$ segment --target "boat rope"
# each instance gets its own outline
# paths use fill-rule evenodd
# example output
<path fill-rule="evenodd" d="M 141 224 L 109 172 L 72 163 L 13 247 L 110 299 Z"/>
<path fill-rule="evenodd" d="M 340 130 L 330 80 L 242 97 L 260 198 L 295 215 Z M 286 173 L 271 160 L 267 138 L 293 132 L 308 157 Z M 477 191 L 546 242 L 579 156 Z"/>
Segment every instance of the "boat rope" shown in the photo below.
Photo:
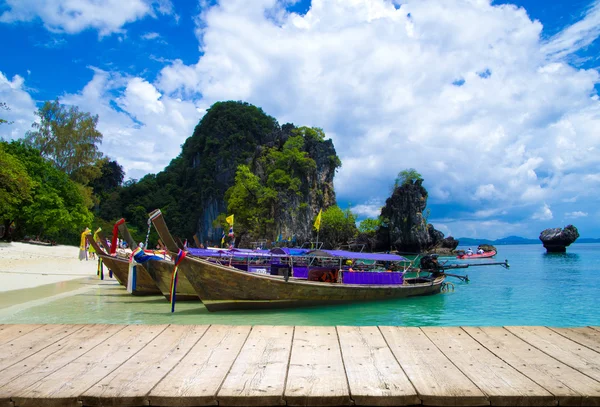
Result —
<path fill-rule="evenodd" d="M 453 283 L 447 282 L 443 282 L 445 283 L 442 283 L 441 291 L 444 292 L 450 292 L 450 289 L 453 293 L 455 288 Z"/>
<path fill-rule="evenodd" d="M 144 245 L 144 249 L 147 249 L 148 245 L 149 236 L 151 231 L 152 223 L 152 218 L 149 218 L 147 222 L 148 226 L 146 237 Z"/>

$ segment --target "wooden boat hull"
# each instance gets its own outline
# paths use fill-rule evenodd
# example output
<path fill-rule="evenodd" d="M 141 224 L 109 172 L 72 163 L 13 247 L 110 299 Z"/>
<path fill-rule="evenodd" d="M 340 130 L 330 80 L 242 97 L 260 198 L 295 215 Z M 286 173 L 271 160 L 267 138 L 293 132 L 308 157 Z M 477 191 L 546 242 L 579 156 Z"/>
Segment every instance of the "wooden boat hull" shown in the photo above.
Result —
<path fill-rule="evenodd" d="M 208 310 L 213 311 L 239 309 L 272 308 L 307 306 L 326 304 L 336 304 L 361 301 L 373 301 L 435 294 L 440 292 L 445 277 L 443 275 L 433 280 L 415 284 L 393 285 L 354 285 L 291 279 L 287 282 L 282 277 L 250 273 L 233 268 L 212 263 L 198 258 L 186 257 L 179 267 L 185 275 Z"/>
<path fill-rule="evenodd" d="M 461 260 L 469 259 L 473 259 L 490 258 L 496 255 L 498 253 L 495 251 L 492 251 L 488 252 L 484 252 L 483 254 L 479 254 L 465 255 L 467 254 L 457 256 L 457 259 L 463 259 Z"/>
<path fill-rule="evenodd" d="M 129 263 L 127 260 L 104 254 L 98 254 L 108 269 L 112 271 L 113 275 L 121 285 L 127 287 L 129 274 Z M 132 294 L 135 295 L 157 295 L 162 294 L 161 292 L 143 265 L 138 264 L 136 272 L 137 273 L 136 282 L 136 286 Z"/>
<path fill-rule="evenodd" d="M 147 272 L 165 297 L 170 301 L 170 295 L 172 274 L 174 266 L 173 263 L 166 261 L 159 261 L 151 260 L 144 264 Z M 186 277 L 183 273 L 178 273 L 178 280 L 176 290 L 176 301 L 198 301 L 200 300 L 194 289 Z"/>

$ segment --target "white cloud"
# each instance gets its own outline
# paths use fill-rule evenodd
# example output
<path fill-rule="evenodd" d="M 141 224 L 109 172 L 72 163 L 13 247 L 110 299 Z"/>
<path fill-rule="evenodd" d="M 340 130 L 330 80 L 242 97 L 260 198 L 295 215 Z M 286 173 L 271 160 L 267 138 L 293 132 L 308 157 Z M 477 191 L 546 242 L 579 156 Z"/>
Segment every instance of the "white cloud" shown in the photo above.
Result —
<path fill-rule="evenodd" d="M 149 32 L 140 36 L 142 39 L 147 40 L 151 40 L 155 39 L 160 38 L 160 34 L 156 32 Z"/>
<path fill-rule="evenodd" d="M 353 213 L 357 215 L 360 219 L 367 218 L 378 218 L 381 213 L 381 210 L 383 205 L 381 201 L 370 201 L 363 204 L 355 205 L 350 208 Z"/>
<path fill-rule="evenodd" d="M 552 37 L 542 48 L 543 52 L 553 58 L 561 58 L 568 56 L 581 49 L 589 45 L 600 36 L 600 0 L 595 0 L 590 7 L 584 18 L 571 26 Z"/>
<path fill-rule="evenodd" d="M 525 9 L 509 5 L 494 5 L 488 0 L 407 0 L 398 8 L 385 0 L 314 0 L 305 16 L 285 12 L 277 0 L 261 0 L 250 4 L 240 0 L 224 0 L 201 11 L 196 32 L 202 49 L 195 64 L 187 65 L 179 59 L 168 63 L 154 81 L 99 72 L 83 91 L 65 98 L 99 114 L 109 152 L 119 152 L 131 174 L 160 170 L 177 152 L 206 107 L 219 100 L 243 100 L 255 104 L 280 121 L 323 128 L 332 139 L 343 164 L 335 180 L 339 201 L 352 202 L 363 214 L 376 214 L 372 202 L 384 202 L 399 171 L 413 167 L 423 175 L 431 204 L 459 204 L 463 213 L 478 214 L 469 229 L 449 221 L 439 222 L 455 234 L 486 233 L 519 232 L 512 227 L 526 222 L 552 219 L 551 208 L 576 197 L 580 211 L 591 213 L 600 191 L 598 139 L 597 130 L 600 126 L 600 102 L 594 87 L 600 80 L 596 69 L 579 69 L 567 63 L 569 54 L 597 39 L 598 0 L 583 19 L 546 41 L 541 37 L 542 23 L 530 20 Z M 136 3 L 161 12 L 154 3 L 135 1 L 110 24 L 93 21 L 66 26 L 42 17 L 46 25 L 64 31 L 93 27 L 115 33 L 127 22 L 151 12 L 131 9 Z M 126 157 L 116 140 L 135 136 L 150 144 L 147 151 L 163 148 L 160 160 Z M 15 0 L 7 2 L 12 8 L 1 17 L 24 20 L 18 13 L 28 9 Z M 35 15 L 50 15 L 56 11 L 50 5 L 47 12 L 34 0 L 25 0 Z"/>
<path fill-rule="evenodd" d="M 587 217 L 588 215 L 588 213 L 587 212 L 579 211 L 575 211 L 573 212 L 565 213 L 565 216 L 568 218 L 576 218 Z"/>
<path fill-rule="evenodd" d="M 36 117 L 34 113 L 37 109 L 35 102 L 29 92 L 32 90 L 25 88 L 25 81 L 23 77 L 16 75 L 10 80 L 0 70 L 0 102 L 5 102 L 10 110 L 0 110 L 0 117 L 12 123 L 10 124 L 0 124 L 0 137 L 9 140 L 20 138 L 24 136 L 26 132 L 31 129 L 31 124 L 35 121 Z"/>
<path fill-rule="evenodd" d="M 284 122 L 323 127 L 327 134 L 335 134 L 334 143 L 343 163 L 335 182 L 338 195 L 352 201 L 386 198 L 396 173 L 412 166 L 422 173 L 432 202 L 455 202 L 479 210 L 548 203 L 578 195 L 581 190 L 598 191 L 594 176 L 587 173 L 600 164 L 595 130 L 600 124 L 600 102 L 591 96 L 600 77 L 596 70 L 577 69 L 558 59 L 550 44 L 558 44 L 562 38 L 579 36 L 589 42 L 597 36 L 593 26 L 595 7 L 582 22 L 567 28 L 548 43 L 541 39 L 541 23 L 529 19 L 525 10 L 511 5 L 492 6 L 488 1 L 407 1 L 398 9 L 385 1 L 334 1 L 314 0 L 306 15 L 276 13 L 277 19 L 264 17 L 277 7 L 274 0 L 265 0 L 251 8 L 232 0 L 204 10 L 199 17 L 199 38 L 204 53 L 193 66 L 177 61 L 163 69 L 155 86 L 167 94 L 203 98 L 208 104 L 223 99 L 248 100 Z M 579 174 L 580 182 L 573 182 L 573 174 Z"/>
<path fill-rule="evenodd" d="M 546 221 L 544 220 L 549 220 L 553 219 L 553 214 L 550 208 L 547 204 L 544 204 L 539 210 L 532 215 L 532 219 L 537 220 Z"/>
<path fill-rule="evenodd" d="M 7 10 L 0 15 L 0 22 L 10 23 L 20 21 L 31 21 L 37 18 L 41 19 L 47 29 L 53 32 L 62 32 L 72 34 L 77 33 L 90 28 L 98 30 L 100 36 L 123 32 L 123 25 L 148 16 L 156 17 L 156 13 L 165 14 L 172 14 L 174 8 L 169 0 L 31 0 L 5 0 Z"/>
<path fill-rule="evenodd" d="M 183 101 L 163 95 L 150 83 L 138 77 L 127 77 L 95 69 L 94 77 L 80 93 L 63 95 L 60 99 L 61 103 L 76 105 L 82 110 L 99 115 L 98 129 L 103 133 L 102 151 L 111 158 L 116 160 L 125 167 L 128 177 L 139 178 L 147 173 L 160 171 L 174 158 L 180 153 L 180 147 L 184 140 L 191 135 L 195 126 L 204 113 L 206 106 L 192 101 Z"/>

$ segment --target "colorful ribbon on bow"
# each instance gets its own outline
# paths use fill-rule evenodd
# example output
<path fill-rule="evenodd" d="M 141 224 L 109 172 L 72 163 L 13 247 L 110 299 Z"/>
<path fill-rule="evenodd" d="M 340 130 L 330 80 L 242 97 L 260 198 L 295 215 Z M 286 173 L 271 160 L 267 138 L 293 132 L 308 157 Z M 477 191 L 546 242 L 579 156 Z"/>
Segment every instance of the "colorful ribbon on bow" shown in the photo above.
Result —
<path fill-rule="evenodd" d="M 179 265 L 187 255 L 187 252 L 180 249 L 175 259 L 174 264 L 174 268 L 172 276 L 171 285 L 170 301 L 171 303 L 171 312 L 174 312 L 175 308 L 176 296 L 176 289 L 178 277 L 178 267 Z"/>
<path fill-rule="evenodd" d="M 98 261 L 97 274 L 100 278 L 102 280 L 104 279 L 103 266 L 103 261 L 101 257 L 99 255 L 98 257 Z M 112 278 L 112 275 L 111 276 Z"/>

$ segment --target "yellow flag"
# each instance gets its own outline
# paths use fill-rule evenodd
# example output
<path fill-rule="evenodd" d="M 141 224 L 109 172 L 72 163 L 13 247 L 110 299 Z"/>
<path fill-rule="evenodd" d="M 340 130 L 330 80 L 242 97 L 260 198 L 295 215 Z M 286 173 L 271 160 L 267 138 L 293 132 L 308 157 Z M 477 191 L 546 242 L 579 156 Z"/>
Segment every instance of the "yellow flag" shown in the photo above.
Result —
<path fill-rule="evenodd" d="M 233 226 L 234 220 L 234 216 L 233 214 L 231 215 L 226 218 L 226 222 L 231 226 Z"/>
<path fill-rule="evenodd" d="M 315 228 L 318 232 L 320 230 L 321 218 L 322 213 L 322 209 L 321 208 L 315 220 L 314 225 L 314 230 Z"/>

